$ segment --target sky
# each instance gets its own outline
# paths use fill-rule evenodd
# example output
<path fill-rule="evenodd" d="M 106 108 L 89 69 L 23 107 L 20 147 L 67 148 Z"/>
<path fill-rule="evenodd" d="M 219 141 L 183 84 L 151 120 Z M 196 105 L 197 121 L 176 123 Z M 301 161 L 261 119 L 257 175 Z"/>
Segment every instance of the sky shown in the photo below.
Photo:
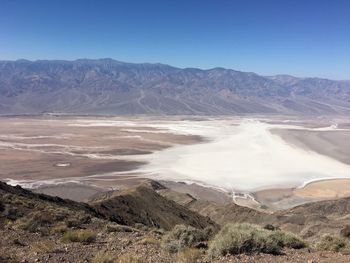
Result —
<path fill-rule="evenodd" d="M 288 74 L 298 76 L 321 77 L 333 79 L 350 79 L 350 0 L 138 0 L 0 0 L 0 60 L 31 59 L 57 59 L 72 60 L 80 58 L 112 58 L 120 61 L 162 63 L 180 67 L 196 67 L 206 69 L 216 67 L 222 67 L 257 73 L 263 75 Z"/>

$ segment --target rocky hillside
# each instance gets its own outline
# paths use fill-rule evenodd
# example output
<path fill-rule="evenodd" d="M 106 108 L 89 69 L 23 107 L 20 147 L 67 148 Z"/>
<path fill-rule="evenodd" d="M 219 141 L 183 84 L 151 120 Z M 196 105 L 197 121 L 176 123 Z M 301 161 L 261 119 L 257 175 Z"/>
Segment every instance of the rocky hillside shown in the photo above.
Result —
<path fill-rule="evenodd" d="M 172 229 L 175 225 L 182 224 L 190 225 L 197 228 L 204 228 L 211 225 L 213 226 L 217 225 L 207 217 L 202 216 L 170 200 L 163 197 L 157 193 L 149 182 L 147 182 L 135 188 L 128 189 L 120 192 L 117 191 L 95 199 L 90 205 L 95 208 L 98 213 L 103 215 L 110 220 L 125 225 L 135 225 L 137 222 L 151 227 L 162 228 L 168 230 Z"/>
<path fill-rule="evenodd" d="M 298 78 L 282 75 L 270 77 L 260 76 L 256 74 L 221 68 L 206 70 L 191 68 L 182 69 L 160 64 L 139 64 L 125 63 L 109 59 L 89 60 L 87 58 L 74 61 L 29 61 L 25 60 L 11 61 L 0 61 L 0 114 L 35 114 L 49 112 L 77 114 L 217 114 L 250 113 L 318 114 L 350 114 L 350 81 L 337 81 L 315 78 Z"/>
<path fill-rule="evenodd" d="M 334 200 L 314 202 L 302 205 L 289 209 L 272 213 L 271 212 L 257 211 L 250 208 L 239 206 L 233 203 L 221 204 L 195 198 L 187 194 L 179 193 L 169 189 L 159 189 L 158 193 L 167 198 L 175 201 L 187 208 L 204 216 L 210 217 L 212 220 L 221 225 L 233 222 L 240 223 L 248 223 L 257 224 L 262 226 L 271 225 L 277 228 L 292 232 L 308 240 L 317 240 L 326 234 L 338 235 L 347 225 L 350 225 L 350 198 L 345 198 Z"/>
<path fill-rule="evenodd" d="M 166 188 L 156 182 L 149 182 L 136 188 L 120 192 L 111 192 L 98 196 L 89 204 L 85 204 L 34 193 L 19 187 L 13 187 L 0 182 L 0 262 L 63 262 L 126 263 L 161 262 L 167 263 L 224 262 L 332 262 L 348 263 L 350 249 L 350 226 L 344 226 L 349 220 L 349 213 L 340 211 L 348 205 L 349 199 L 298 207 L 292 210 L 270 215 L 234 205 L 227 205 L 223 208 L 219 206 L 214 215 L 223 214 L 228 222 L 255 222 L 255 225 L 243 224 L 227 224 L 219 231 L 216 224 L 186 207 L 193 209 L 197 207 L 195 199 L 183 206 L 156 193 L 166 193 Z M 292 224 L 301 226 L 307 221 L 322 229 L 318 230 L 331 235 L 313 240 L 305 236 L 305 240 L 289 232 L 278 230 Z M 343 223 L 342 231 L 326 233 L 326 227 L 319 222 L 326 222 L 327 217 L 328 225 L 337 222 L 336 229 Z M 269 215 L 272 224 L 261 227 L 256 224 L 264 224 Z M 317 219 L 310 215 L 320 215 L 324 212 L 328 214 Z M 210 215 L 212 210 L 202 209 Z M 301 220 L 300 213 L 305 218 Z"/>

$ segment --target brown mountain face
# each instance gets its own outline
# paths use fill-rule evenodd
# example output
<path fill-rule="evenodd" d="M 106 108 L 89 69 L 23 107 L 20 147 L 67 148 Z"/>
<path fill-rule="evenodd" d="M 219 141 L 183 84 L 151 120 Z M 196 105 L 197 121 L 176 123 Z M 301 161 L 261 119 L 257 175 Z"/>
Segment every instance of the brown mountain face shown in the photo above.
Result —
<path fill-rule="evenodd" d="M 169 229 L 173 228 L 177 224 L 191 225 L 197 228 L 204 228 L 208 226 L 216 226 L 216 224 L 208 218 L 200 215 L 176 203 L 161 196 L 153 189 L 155 182 L 147 182 L 135 188 L 131 188 L 125 191 L 119 192 L 111 192 L 97 198 L 89 204 L 82 203 L 41 194 L 34 193 L 18 186 L 14 187 L 8 185 L 0 181 L 0 224 L 8 220 L 18 220 L 22 218 L 26 221 L 36 220 L 43 223 L 43 227 L 63 220 L 68 221 L 73 219 L 80 220 L 79 218 L 88 218 L 95 217 L 124 225 L 133 226 L 138 223 L 150 227 Z"/>
<path fill-rule="evenodd" d="M 158 194 L 148 182 L 142 185 L 120 192 L 113 192 L 106 196 L 95 199 L 90 205 L 95 208 L 98 213 L 104 216 L 108 219 L 114 222 L 125 225 L 134 225 L 138 223 L 153 227 L 162 228 L 168 230 L 176 225 L 181 224 L 190 225 L 194 227 L 202 229 L 209 226 L 216 226 L 216 224 L 207 217 L 202 216 Z"/>
<path fill-rule="evenodd" d="M 25 60 L 11 61 L 0 61 L 0 114 L 36 114 L 50 112 L 76 114 L 217 114 L 250 113 L 318 114 L 350 114 L 350 81 L 337 81 L 315 78 L 299 78 L 283 75 L 268 77 L 260 76 L 254 73 L 241 72 L 228 69 L 218 68 L 207 70 L 194 69 L 190 68 L 182 69 L 160 64 L 139 64 L 125 63 L 109 59 L 90 60 L 86 59 L 71 61 L 29 61 Z"/>

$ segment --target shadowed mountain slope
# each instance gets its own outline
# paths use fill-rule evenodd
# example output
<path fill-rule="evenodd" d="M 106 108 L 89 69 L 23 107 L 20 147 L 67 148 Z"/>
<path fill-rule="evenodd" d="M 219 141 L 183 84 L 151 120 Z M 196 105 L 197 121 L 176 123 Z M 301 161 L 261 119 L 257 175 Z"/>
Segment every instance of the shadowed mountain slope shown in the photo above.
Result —
<path fill-rule="evenodd" d="M 82 203 L 41 194 L 34 193 L 18 186 L 14 187 L 0 181 L 0 224 L 4 223 L 8 220 L 12 221 L 28 217 L 25 221 L 29 222 L 34 219 L 39 222 L 43 223 L 43 227 L 52 224 L 65 220 L 84 220 L 88 218 L 94 217 L 111 221 L 124 225 L 133 226 L 137 223 L 140 223 L 150 227 L 160 227 L 166 229 L 170 229 L 178 224 L 191 225 L 198 228 L 204 228 L 210 225 L 215 226 L 215 223 L 208 218 L 202 216 L 181 206 L 176 203 L 161 196 L 153 190 L 154 182 L 148 183 L 135 188 L 120 192 L 111 192 L 106 195 L 100 197 L 89 204 Z"/>
<path fill-rule="evenodd" d="M 94 201 L 90 202 L 90 205 L 95 208 L 98 213 L 103 215 L 110 220 L 125 225 L 133 225 L 136 223 L 141 223 L 148 226 L 159 227 L 169 230 L 174 226 L 180 224 L 190 225 L 197 228 L 204 228 L 211 225 L 213 226 L 217 225 L 207 217 L 202 216 L 180 205 L 173 201 L 167 199 L 157 193 L 149 183 L 146 183 L 135 188 L 128 189 L 120 192 L 113 192 L 95 199 Z"/>

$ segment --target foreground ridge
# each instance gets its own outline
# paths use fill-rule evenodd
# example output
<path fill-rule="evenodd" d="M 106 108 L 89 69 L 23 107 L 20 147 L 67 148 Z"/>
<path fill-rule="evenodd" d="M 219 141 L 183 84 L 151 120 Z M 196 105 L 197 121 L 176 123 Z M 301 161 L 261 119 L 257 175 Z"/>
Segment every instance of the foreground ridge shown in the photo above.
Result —
<path fill-rule="evenodd" d="M 348 262 L 348 246 L 349 226 L 343 226 L 349 221 L 348 210 L 350 199 L 346 198 L 338 200 L 312 203 L 273 214 L 268 214 L 235 205 L 217 206 L 214 214 L 207 213 L 214 218 L 225 218 L 228 223 L 219 233 L 219 226 L 207 217 L 201 216 L 194 211 L 201 200 L 194 199 L 187 208 L 161 196 L 169 189 L 156 182 L 147 180 L 139 186 L 118 192 L 114 191 L 97 196 L 88 204 L 80 203 L 46 195 L 33 193 L 18 186 L 14 187 L 0 181 L 0 233 L 3 237 L 0 241 L 0 262 L 185 262 L 233 262 L 272 262 L 304 262 L 309 259 L 318 262 Z M 243 247 L 236 235 L 249 237 L 252 246 Z M 204 203 L 208 208 L 198 212 L 210 211 L 209 206 L 215 207 L 214 203 Z M 299 236 L 291 233 L 291 225 L 299 225 L 293 232 L 299 232 Z M 307 237 L 311 228 L 320 232 Z M 238 224 L 236 222 L 250 222 L 255 224 Z M 319 237 L 328 231 L 326 239 Z M 304 227 L 309 229 L 305 232 L 299 230 Z M 315 224 L 311 227 L 311 220 Z M 221 225 L 225 224 L 222 220 Z"/>

